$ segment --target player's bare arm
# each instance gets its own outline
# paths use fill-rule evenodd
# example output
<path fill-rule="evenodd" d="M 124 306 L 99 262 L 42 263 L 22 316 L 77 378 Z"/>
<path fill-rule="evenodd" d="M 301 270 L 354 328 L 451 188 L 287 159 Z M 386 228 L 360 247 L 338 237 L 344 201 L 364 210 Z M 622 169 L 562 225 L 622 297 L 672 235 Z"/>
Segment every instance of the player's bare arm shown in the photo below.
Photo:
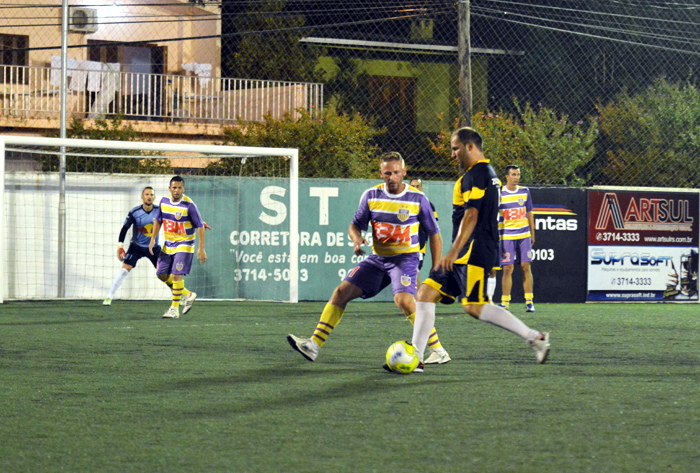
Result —
<path fill-rule="evenodd" d="M 437 233 L 429 236 L 429 243 L 432 261 L 432 270 L 437 270 L 437 264 L 440 260 L 442 256 L 442 246 L 443 246 L 441 234 Z"/>
<path fill-rule="evenodd" d="M 149 243 L 149 251 L 152 256 L 153 254 L 153 248 L 155 244 L 156 239 L 160 231 L 161 226 L 161 222 L 157 221 L 159 220 L 154 220 L 153 225 L 152 233 L 150 242 Z"/>
<path fill-rule="evenodd" d="M 454 263 L 458 258 L 460 252 L 471 236 L 478 220 L 478 209 L 471 207 L 465 210 L 465 212 L 459 228 L 457 236 L 454 241 L 452 247 L 444 257 L 440 259 L 436 269 L 442 268 L 443 271 L 452 271 Z"/>
<path fill-rule="evenodd" d="M 532 211 L 528 211 L 530 212 L 527 212 L 527 216 L 529 224 L 531 236 L 531 246 L 535 247 L 534 246 L 535 242 L 535 220 Z"/>
<path fill-rule="evenodd" d="M 205 244 L 205 234 L 206 230 L 204 226 L 197 228 L 199 243 L 197 252 L 197 256 L 200 262 L 203 263 L 207 261 L 207 256 L 204 248 Z"/>
<path fill-rule="evenodd" d="M 351 224 L 348 231 L 350 239 L 352 240 L 354 248 L 354 254 L 358 256 L 364 255 L 365 251 L 361 247 L 363 244 L 368 246 L 368 242 L 361 236 L 361 232 L 359 228 L 353 224 Z"/>
<path fill-rule="evenodd" d="M 204 228 L 208 229 L 206 230 L 210 230 L 212 229 L 206 222 L 202 222 Z"/>

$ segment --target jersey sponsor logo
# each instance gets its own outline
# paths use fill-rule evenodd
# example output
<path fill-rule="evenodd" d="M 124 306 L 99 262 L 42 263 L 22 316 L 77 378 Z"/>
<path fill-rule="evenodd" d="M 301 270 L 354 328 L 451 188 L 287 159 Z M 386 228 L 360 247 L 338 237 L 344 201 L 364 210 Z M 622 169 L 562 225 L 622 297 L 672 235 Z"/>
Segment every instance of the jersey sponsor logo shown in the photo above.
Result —
<path fill-rule="evenodd" d="M 527 219 L 527 210 L 523 206 L 519 208 L 511 209 L 504 209 L 503 214 L 504 220 L 512 220 Z"/>
<path fill-rule="evenodd" d="M 402 243 L 411 241 L 410 225 L 403 226 L 401 225 L 395 225 L 385 222 L 373 222 L 373 237 L 377 240 L 383 243 Z"/>
<path fill-rule="evenodd" d="M 163 221 L 164 231 L 168 233 L 186 234 L 184 222 L 177 222 L 170 220 L 164 219 Z"/>
<path fill-rule="evenodd" d="M 148 237 L 152 236 L 152 232 L 153 226 L 152 224 L 148 224 L 140 228 L 137 229 L 138 233 L 142 234 Z"/>
<path fill-rule="evenodd" d="M 405 222 L 410 216 L 410 212 L 408 208 L 400 208 L 398 212 L 398 219 L 403 222 Z"/>

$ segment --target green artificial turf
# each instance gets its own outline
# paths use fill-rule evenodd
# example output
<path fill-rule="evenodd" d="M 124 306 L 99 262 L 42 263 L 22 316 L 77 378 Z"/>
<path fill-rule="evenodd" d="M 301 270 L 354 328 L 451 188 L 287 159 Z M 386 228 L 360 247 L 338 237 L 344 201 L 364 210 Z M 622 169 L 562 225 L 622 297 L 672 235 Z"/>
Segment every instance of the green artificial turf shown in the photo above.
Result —
<path fill-rule="evenodd" d="M 443 366 L 428 365 L 424 374 L 394 375 L 381 370 L 385 352 L 392 342 L 411 338 L 411 326 L 392 304 L 354 302 L 314 363 L 309 363 L 287 345 L 285 334 L 311 335 L 323 307 L 321 303 L 288 304 L 198 301 L 191 313 L 176 320 L 160 319 L 168 302 L 116 302 L 104 308 L 99 301 L 9 302 L 0 307 L 0 472 L 211 472 L 386 472 L 390 471 L 481 472 L 624 472 L 697 471 L 700 464 L 700 316 L 697 305 L 570 305 L 538 304 L 536 313 L 528 315 L 520 304 L 511 310 L 531 327 L 551 332 L 552 351 L 547 365 L 536 365 L 532 350 L 515 335 L 470 318 L 454 307 L 438 307 L 437 329 L 453 361 Z"/>

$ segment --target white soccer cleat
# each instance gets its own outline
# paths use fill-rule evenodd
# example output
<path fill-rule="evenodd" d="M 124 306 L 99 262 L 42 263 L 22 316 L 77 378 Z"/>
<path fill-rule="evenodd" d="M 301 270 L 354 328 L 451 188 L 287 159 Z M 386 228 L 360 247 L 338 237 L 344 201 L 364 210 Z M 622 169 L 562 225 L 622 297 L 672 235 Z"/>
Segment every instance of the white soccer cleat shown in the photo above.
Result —
<path fill-rule="evenodd" d="M 168 310 L 162 317 L 165 318 L 177 319 L 180 315 L 179 313 L 179 309 L 171 306 Z"/>
<path fill-rule="evenodd" d="M 312 340 L 308 338 L 302 337 L 297 337 L 291 334 L 287 334 L 287 340 L 292 348 L 300 353 L 309 361 L 314 362 L 321 348 Z"/>
<path fill-rule="evenodd" d="M 424 364 L 444 364 L 452 360 L 447 351 L 442 347 L 438 348 L 432 349 L 431 348 L 429 357 L 425 360 Z"/>
<path fill-rule="evenodd" d="M 183 299 L 183 309 L 182 314 L 184 315 L 188 313 L 191 309 L 197 297 L 197 293 L 190 291 L 188 295 Z"/>
<path fill-rule="evenodd" d="M 526 306 L 526 312 L 535 312 L 535 308 L 533 303 L 527 303 Z"/>
<path fill-rule="evenodd" d="M 528 342 L 530 346 L 536 354 L 537 362 L 540 364 L 544 364 L 547 360 L 550 349 L 549 334 L 548 332 L 543 332 L 544 339 L 539 339 L 532 340 Z"/>
<path fill-rule="evenodd" d="M 111 302 L 112 302 L 111 298 L 105 298 L 103 302 L 103 306 L 111 306 Z"/>

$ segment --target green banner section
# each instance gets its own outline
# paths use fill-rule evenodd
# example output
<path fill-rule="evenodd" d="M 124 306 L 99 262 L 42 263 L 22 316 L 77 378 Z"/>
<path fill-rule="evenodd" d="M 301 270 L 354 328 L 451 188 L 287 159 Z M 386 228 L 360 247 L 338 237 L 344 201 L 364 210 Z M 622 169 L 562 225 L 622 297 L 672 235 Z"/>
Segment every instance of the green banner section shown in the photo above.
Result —
<path fill-rule="evenodd" d="M 185 192 L 196 203 L 205 222 L 212 226 L 212 231 L 207 231 L 205 246 L 210 261 L 203 265 L 195 261 L 186 286 L 206 298 L 269 300 L 287 299 L 289 291 L 289 180 L 274 180 L 257 178 L 207 178 L 189 178 Z M 346 274 L 365 257 L 354 255 L 347 231 L 364 191 L 373 186 L 381 184 L 381 180 L 365 180 L 299 179 L 299 300 L 326 301 Z M 453 183 L 439 182 L 425 182 L 424 187 L 426 194 L 436 207 L 443 236 L 447 245 L 451 234 L 451 204 Z M 372 300 L 393 301 L 389 288 Z M 427 277 L 431 261 L 429 255 L 421 273 L 422 278 Z M 367 256 L 372 251 L 370 246 L 365 248 Z M 366 237 L 371 243 L 371 230 Z"/>

